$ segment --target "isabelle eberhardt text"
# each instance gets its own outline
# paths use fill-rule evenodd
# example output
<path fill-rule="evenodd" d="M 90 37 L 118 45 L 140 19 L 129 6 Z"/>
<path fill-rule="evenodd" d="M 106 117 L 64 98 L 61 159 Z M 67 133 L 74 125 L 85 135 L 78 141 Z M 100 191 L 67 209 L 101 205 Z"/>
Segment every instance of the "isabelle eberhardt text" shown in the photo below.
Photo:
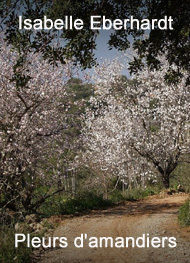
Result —
<path fill-rule="evenodd" d="M 132 29 L 143 30 L 152 30 L 156 29 L 165 30 L 173 30 L 173 18 L 170 16 L 164 16 L 163 18 L 159 19 L 156 18 L 151 20 L 147 18 L 140 20 L 131 15 L 129 18 L 123 19 L 119 18 L 112 20 L 104 16 L 97 15 L 95 16 L 90 16 L 89 21 L 89 26 L 91 30 L 108 30 L 112 29 L 117 30 L 127 30 L 128 28 Z M 53 20 L 44 16 L 43 19 L 35 19 L 33 20 L 29 18 L 24 18 L 21 16 L 19 16 L 19 30 L 49 30 L 53 29 L 60 30 L 81 30 L 85 27 L 83 20 L 78 18 L 73 18 L 73 16 L 65 16 L 64 19 L 59 19 Z"/>

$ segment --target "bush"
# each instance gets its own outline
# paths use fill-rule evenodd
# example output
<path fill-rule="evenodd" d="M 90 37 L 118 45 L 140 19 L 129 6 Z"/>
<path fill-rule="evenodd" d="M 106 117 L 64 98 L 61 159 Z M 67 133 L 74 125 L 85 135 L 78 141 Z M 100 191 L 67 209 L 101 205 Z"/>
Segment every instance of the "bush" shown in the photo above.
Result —
<path fill-rule="evenodd" d="M 180 207 L 179 212 L 178 218 L 180 225 L 184 227 L 185 226 L 190 226 L 190 199 L 189 199 L 184 203 L 186 204 L 184 204 Z"/>
<path fill-rule="evenodd" d="M 126 201 L 133 201 L 140 200 L 152 195 L 158 194 L 160 191 L 160 189 L 155 187 L 148 187 L 150 188 L 143 189 L 139 188 L 141 189 L 134 188 L 134 189 L 127 190 L 123 192 L 121 190 L 117 190 L 117 189 L 111 193 L 109 197 L 113 202 L 117 202 L 125 200 Z"/>
<path fill-rule="evenodd" d="M 66 198 L 65 195 L 61 194 L 62 195 L 58 194 L 56 195 L 51 197 L 45 200 L 45 201 L 40 207 L 38 211 L 43 217 L 48 218 L 54 215 L 56 215 L 60 214 L 60 205 L 65 202 Z"/>
<path fill-rule="evenodd" d="M 152 195 L 156 194 L 154 190 L 153 192 L 153 189 L 133 189 L 126 191 L 124 194 L 125 201 L 126 200 L 132 201 L 139 200 L 140 200 Z"/>
<path fill-rule="evenodd" d="M 5 227 L 0 227 L 0 262 L 3 263 L 29 263 L 30 261 L 30 257 L 32 250 L 31 248 L 27 248 L 23 243 L 18 246 L 20 247 L 16 248 L 15 247 L 14 241 L 15 231 L 13 227 L 3 226 Z"/>
<path fill-rule="evenodd" d="M 125 200 L 125 199 L 121 190 L 117 189 L 114 190 L 114 191 L 110 193 L 109 198 L 113 203 L 115 203 L 119 202 L 123 200 Z"/>
<path fill-rule="evenodd" d="M 56 195 L 50 198 L 44 202 L 41 206 L 39 210 L 40 214 L 44 217 L 49 217 L 53 215 L 60 214 L 74 214 L 82 212 L 87 212 L 93 209 L 101 209 L 109 206 L 115 203 L 126 200 L 133 201 L 143 199 L 151 195 L 158 194 L 160 190 L 158 187 L 149 187 L 145 189 L 140 189 L 134 188 L 136 189 L 127 190 L 124 192 L 118 189 L 115 190 L 109 194 L 108 199 L 104 199 L 103 194 L 97 194 L 97 191 L 83 191 L 77 194 L 76 198 L 69 197 L 62 194 Z"/>
<path fill-rule="evenodd" d="M 80 212 L 87 212 L 93 209 L 99 209 L 107 207 L 113 203 L 109 200 L 105 200 L 102 195 L 97 195 L 93 193 L 89 192 L 81 195 L 76 198 L 73 198 L 69 199 L 63 203 L 60 204 L 60 209 L 62 214 L 74 214 Z"/>

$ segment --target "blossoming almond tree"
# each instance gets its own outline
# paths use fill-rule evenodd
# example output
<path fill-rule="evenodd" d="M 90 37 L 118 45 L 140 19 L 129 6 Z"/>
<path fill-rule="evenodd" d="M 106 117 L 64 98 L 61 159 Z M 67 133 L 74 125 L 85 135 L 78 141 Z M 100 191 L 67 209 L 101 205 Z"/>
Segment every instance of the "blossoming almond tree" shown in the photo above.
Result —
<path fill-rule="evenodd" d="M 34 192 L 36 189 L 36 183 L 43 182 L 43 185 L 50 185 L 57 180 L 56 172 L 49 177 L 44 177 L 43 171 L 39 169 L 39 162 L 46 162 L 45 157 L 50 150 L 49 145 L 53 143 L 59 154 L 65 149 L 57 148 L 57 140 L 66 127 L 66 106 L 67 94 L 64 86 L 70 75 L 71 64 L 60 65 L 53 67 L 47 62 L 43 60 L 40 54 L 30 53 L 25 56 L 25 59 L 20 67 L 14 67 L 18 61 L 18 54 L 6 45 L 1 35 L 0 52 L 0 63 L 1 67 L 0 76 L 0 197 L 0 204 L 2 208 L 10 208 L 16 211 L 24 207 L 25 210 L 32 211 L 48 197 L 53 194 L 61 190 L 61 184 L 55 191 L 47 192 L 38 200 L 32 201 Z"/>
<path fill-rule="evenodd" d="M 120 175 L 128 177 L 134 177 L 143 172 L 144 175 L 157 172 L 161 177 L 164 185 L 168 189 L 171 174 L 179 163 L 181 156 L 189 152 L 189 139 L 190 103 L 190 90 L 186 83 L 186 77 L 183 78 L 180 83 L 168 85 L 165 81 L 165 75 L 168 69 L 168 62 L 162 57 L 162 68 L 157 71 L 150 71 L 148 67 L 131 80 L 124 81 L 120 75 L 120 67 L 117 60 L 107 67 L 105 65 L 97 70 L 101 72 L 95 84 L 97 92 L 97 96 L 91 100 L 92 109 L 87 112 L 85 117 L 84 142 L 87 147 L 86 158 L 96 165 L 104 166 L 114 171 L 114 175 Z"/>

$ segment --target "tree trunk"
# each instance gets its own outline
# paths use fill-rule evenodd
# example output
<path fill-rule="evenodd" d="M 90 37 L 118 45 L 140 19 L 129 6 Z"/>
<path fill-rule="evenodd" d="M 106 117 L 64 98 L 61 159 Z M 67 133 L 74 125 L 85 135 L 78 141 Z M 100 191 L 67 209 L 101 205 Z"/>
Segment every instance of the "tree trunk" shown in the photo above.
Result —
<path fill-rule="evenodd" d="M 161 176 L 164 187 L 167 189 L 170 187 L 170 175 L 177 165 L 177 162 L 172 164 L 172 165 L 169 166 L 168 164 L 168 167 L 165 169 L 163 169 L 161 165 L 160 167 L 158 164 L 158 162 L 154 162 L 154 164 L 159 172 Z"/>
<path fill-rule="evenodd" d="M 170 175 L 168 174 L 166 174 L 162 176 L 162 180 L 165 188 L 168 189 L 170 186 Z"/>

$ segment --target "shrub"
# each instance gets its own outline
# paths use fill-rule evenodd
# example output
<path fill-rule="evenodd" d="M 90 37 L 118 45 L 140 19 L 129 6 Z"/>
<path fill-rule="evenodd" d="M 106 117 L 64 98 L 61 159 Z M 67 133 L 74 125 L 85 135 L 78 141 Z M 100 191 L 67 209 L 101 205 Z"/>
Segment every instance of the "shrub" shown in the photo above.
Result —
<path fill-rule="evenodd" d="M 80 212 L 87 212 L 93 209 L 99 209 L 107 207 L 112 204 L 111 200 L 105 200 L 102 195 L 97 195 L 93 193 L 89 192 L 85 193 L 84 193 L 76 198 L 72 198 L 60 204 L 60 209 L 62 214 L 74 214 Z"/>
<path fill-rule="evenodd" d="M 46 200 L 40 207 L 38 211 L 42 216 L 48 218 L 54 215 L 56 215 L 60 214 L 60 205 L 65 202 L 66 198 L 66 196 L 62 194 L 61 195 L 57 194 L 57 195 L 51 197 Z"/>
<path fill-rule="evenodd" d="M 110 193 L 109 198 L 112 202 L 116 203 L 120 201 L 125 200 L 125 199 L 121 190 L 117 189 L 114 190 L 114 191 Z"/>
<path fill-rule="evenodd" d="M 30 257 L 32 250 L 31 248 L 27 248 L 23 243 L 18 246 L 20 247 L 16 248 L 15 249 L 14 238 L 15 232 L 14 227 L 3 226 L 5 227 L 0 227 L 0 262 L 3 263 L 29 263 L 30 261 Z"/>
<path fill-rule="evenodd" d="M 178 219 L 181 226 L 190 226 L 190 199 L 189 199 L 180 207 L 179 212 Z"/>
<path fill-rule="evenodd" d="M 132 201 L 140 200 L 152 195 L 157 194 L 159 193 L 160 189 L 156 187 L 148 187 L 150 188 L 142 189 L 143 188 L 137 189 L 138 188 L 130 189 L 129 191 L 129 189 L 123 192 L 116 190 L 110 195 L 110 199 L 114 202 L 123 201 L 121 200 Z"/>

